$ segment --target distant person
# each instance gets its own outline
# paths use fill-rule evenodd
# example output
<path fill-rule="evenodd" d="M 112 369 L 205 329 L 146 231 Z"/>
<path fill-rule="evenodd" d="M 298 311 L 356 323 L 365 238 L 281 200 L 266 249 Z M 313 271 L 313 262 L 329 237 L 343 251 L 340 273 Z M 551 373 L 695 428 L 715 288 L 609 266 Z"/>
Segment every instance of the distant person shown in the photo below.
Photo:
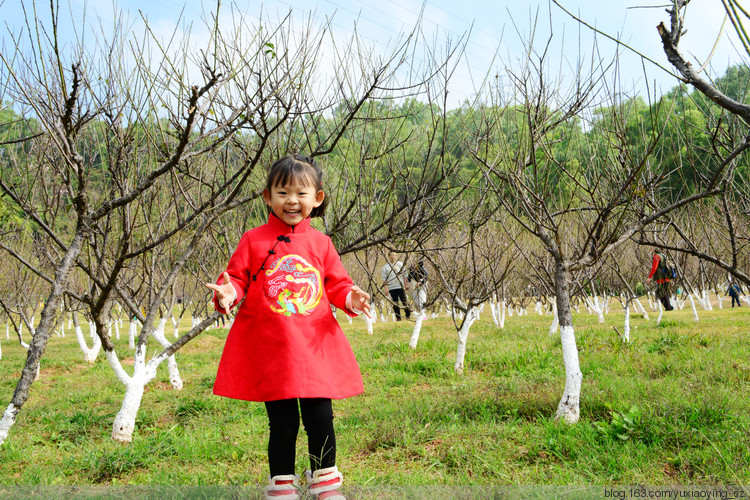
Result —
<path fill-rule="evenodd" d="M 426 269 L 424 266 L 424 262 L 421 258 L 417 263 L 410 267 L 408 275 L 408 280 L 413 283 L 413 298 L 416 306 L 416 310 L 421 311 L 424 309 L 427 299 L 427 282 L 428 274 Z"/>
<path fill-rule="evenodd" d="M 214 394 L 235 399 L 264 402 L 269 420 L 268 460 L 271 478 L 265 492 L 268 498 L 298 499 L 298 477 L 295 473 L 296 444 L 301 416 L 307 436 L 307 446 L 311 469 L 307 473 L 310 494 L 316 498 L 344 498 L 337 491 L 343 481 L 336 465 L 336 443 L 333 422 L 332 400 L 350 397 L 363 392 L 362 376 L 349 343 L 331 311 L 330 302 L 352 316 L 362 312 L 369 314 L 369 295 L 353 284 L 330 238 L 310 226 L 310 218 L 323 215 L 325 194 L 322 189 L 322 171 L 311 158 L 289 155 L 272 164 L 263 197 L 270 210 L 268 223 L 246 232 L 240 240 L 217 284 L 207 284 L 214 292 L 214 304 L 217 311 L 224 313 L 239 303 L 239 309 L 226 341 L 213 389 Z"/>
<path fill-rule="evenodd" d="M 657 284 L 656 293 L 656 297 L 660 300 L 663 305 L 665 310 L 670 311 L 674 309 L 669 300 L 670 280 L 671 274 L 668 267 L 666 258 L 663 254 L 659 252 L 659 248 L 654 247 L 653 252 L 652 267 L 646 282 L 648 283 L 653 277 Z"/>
<path fill-rule="evenodd" d="M 406 285 L 404 281 L 403 270 L 403 263 L 398 260 L 398 255 L 393 250 L 388 253 L 389 261 L 382 267 L 382 275 L 383 287 L 387 289 L 393 304 L 393 310 L 397 321 L 401 321 L 401 314 L 399 302 L 404 305 L 406 319 L 410 318 L 411 312 L 407 305 L 405 291 Z"/>
<path fill-rule="evenodd" d="M 741 287 L 735 282 L 730 282 L 727 293 L 731 298 L 733 308 L 736 300 L 737 307 L 741 307 L 740 304 L 739 297 L 742 293 Z"/>

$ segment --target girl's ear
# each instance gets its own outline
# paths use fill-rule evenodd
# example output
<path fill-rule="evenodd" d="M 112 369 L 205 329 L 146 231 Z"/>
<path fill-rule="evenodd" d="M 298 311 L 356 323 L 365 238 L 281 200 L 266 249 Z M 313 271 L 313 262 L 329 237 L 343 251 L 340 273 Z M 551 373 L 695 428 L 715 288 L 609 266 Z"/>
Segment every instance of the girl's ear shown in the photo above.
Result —
<path fill-rule="evenodd" d="M 266 204 L 270 207 L 271 207 L 271 195 L 268 189 L 266 187 L 263 191 L 263 197 Z"/>
<path fill-rule="evenodd" d="M 324 191 L 320 190 L 318 190 L 316 194 L 313 206 L 315 208 L 319 207 L 323 202 L 325 197 L 325 195 Z"/>

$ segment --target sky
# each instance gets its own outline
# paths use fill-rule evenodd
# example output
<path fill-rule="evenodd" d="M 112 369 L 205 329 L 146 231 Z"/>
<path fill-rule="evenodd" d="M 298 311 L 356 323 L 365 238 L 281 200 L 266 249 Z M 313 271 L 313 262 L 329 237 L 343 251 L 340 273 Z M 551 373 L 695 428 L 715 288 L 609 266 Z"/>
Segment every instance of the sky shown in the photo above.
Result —
<path fill-rule="evenodd" d="M 486 75 L 503 74 L 506 67 L 517 67 L 524 58 L 524 44 L 534 30 L 539 51 L 551 32 L 549 65 L 551 69 L 563 75 L 572 75 L 581 54 L 591 56 L 595 33 L 578 23 L 558 6 L 549 1 L 467 0 L 327 0 L 314 2 L 306 0 L 280 0 L 269 2 L 236 0 L 222 3 L 222 12 L 228 14 L 233 6 L 247 15 L 275 19 L 289 14 L 301 20 L 310 19 L 322 25 L 328 21 L 337 39 L 346 39 L 356 25 L 358 33 L 378 50 L 386 51 L 400 36 L 410 31 L 421 13 L 424 31 L 440 44 L 449 39 L 455 41 L 468 36 L 465 53 L 451 82 L 449 107 L 456 107 L 475 94 Z M 656 28 L 659 22 L 668 20 L 663 0 L 557 0 L 560 5 L 592 26 L 616 38 L 655 62 L 646 62 L 630 50 L 600 35 L 596 35 L 598 51 L 605 58 L 618 60 L 622 90 L 645 94 L 647 90 L 657 96 L 675 86 L 677 82 L 664 55 Z M 738 44 L 736 35 L 728 21 L 722 30 L 724 11 L 720 0 L 693 0 L 688 6 L 685 22 L 687 29 L 680 46 L 683 54 L 697 66 L 701 65 L 711 53 L 718 36 L 719 42 L 710 61 L 710 72 L 715 76 L 723 74 L 727 66 L 745 61 L 747 56 Z M 147 18 L 153 30 L 166 36 L 174 30 L 181 11 L 183 15 L 181 26 L 193 21 L 193 31 L 199 31 L 202 26 L 201 16 L 216 9 L 217 1 L 145 0 L 118 0 L 119 9 L 130 15 L 137 28 L 140 13 Z M 80 19 L 85 8 L 90 23 L 96 17 L 106 23 L 112 19 L 113 4 L 112 0 L 66 0 L 60 8 L 73 10 L 73 19 Z M 33 2 L 29 0 L 0 0 L 0 20 L 4 25 L 1 31 L 4 41 L 9 31 L 17 31 L 23 19 L 22 3 L 30 12 Z M 40 13 L 48 8 L 48 3 L 41 1 L 37 8 Z M 530 28 L 535 18 L 537 29 Z"/>

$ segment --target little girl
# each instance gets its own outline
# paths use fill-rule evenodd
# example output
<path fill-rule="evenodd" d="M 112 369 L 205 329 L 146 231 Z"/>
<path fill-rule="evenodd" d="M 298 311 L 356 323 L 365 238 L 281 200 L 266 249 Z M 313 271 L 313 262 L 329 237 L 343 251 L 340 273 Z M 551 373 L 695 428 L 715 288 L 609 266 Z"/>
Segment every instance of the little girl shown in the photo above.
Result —
<path fill-rule="evenodd" d="M 268 456 L 271 478 L 266 490 L 266 498 L 297 499 L 298 477 L 295 473 L 295 445 L 301 416 L 307 434 L 311 471 L 306 473 L 312 495 L 322 499 L 344 499 L 338 490 L 343 478 L 336 466 L 336 449 L 331 400 L 349 397 L 363 392 L 362 378 L 351 348 L 332 312 L 330 303 L 352 316 L 362 312 L 369 315 L 369 295 L 352 283 L 330 238 L 310 226 L 310 217 L 322 216 L 326 205 L 322 184 L 323 173 L 311 158 L 289 155 L 272 164 L 263 197 L 270 210 L 268 223 L 244 233 L 218 284 L 205 285 L 215 291 L 214 304 L 217 310 L 225 313 L 241 302 L 226 341 L 213 391 L 217 395 L 238 399 L 265 402 L 270 430 Z"/>

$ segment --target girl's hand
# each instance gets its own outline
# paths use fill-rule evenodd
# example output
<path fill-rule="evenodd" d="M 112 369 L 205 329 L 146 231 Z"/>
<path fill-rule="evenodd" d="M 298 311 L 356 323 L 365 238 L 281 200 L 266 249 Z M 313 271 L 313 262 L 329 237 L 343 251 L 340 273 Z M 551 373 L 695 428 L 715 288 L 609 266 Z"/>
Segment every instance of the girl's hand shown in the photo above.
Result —
<path fill-rule="evenodd" d="M 205 286 L 215 291 L 216 298 L 220 307 L 228 315 L 230 307 L 237 297 L 236 291 L 231 283 L 231 279 L 226 271 L 222 274 L 222 283 L 220 284 L 206 283 Z"/>
<path fill-rule="evenodd" d="M 351 300 L 352 308 L 361 311 L 369 318 L 371 318 L 370 313 L 370 306 L 369 301 L 371 296 L 365 292 L 355 285 L 353 285 L 351 291 Z"/>

